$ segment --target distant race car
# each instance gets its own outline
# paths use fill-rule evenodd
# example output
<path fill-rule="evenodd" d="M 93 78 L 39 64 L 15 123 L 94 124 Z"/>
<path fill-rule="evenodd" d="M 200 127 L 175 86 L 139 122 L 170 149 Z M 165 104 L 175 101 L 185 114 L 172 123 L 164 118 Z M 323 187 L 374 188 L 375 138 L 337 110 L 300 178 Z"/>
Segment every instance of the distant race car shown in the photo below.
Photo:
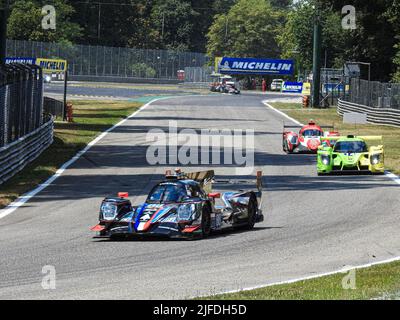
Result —
<path fill-rule="evenodd" d="M 337 137 L 321 138 L 322 144 L 319 148 L 317 156 L 317 171 L 319 175 L 342 172 L 365 172 L 383 174 L 385 169 L 384 166 L 384 149 L 382 144 L 373 146 L 366 142 L 382 140 L 382 136 L 357 136 L 349 135 L 345 137 Z M 332 141 L 336 141 L 334 145 L 330 145 Z"/>
<path fill-rule="evenodd" d="M 281 90 L 283 86 L 284 80 L 282 79 L 273 79 L 272 83 L 271 84 L 271 91 L 281 91 Z"/>
<path fill-rule="evenodd" d="M 240 94 L 240 90 L 236 87 L 234 82 L 229 82 L 231 81 L 227 82 L 226 83 L 223 90 L 224 93 L 235 94 Z"/>
<path fill-rule="evenodd" d="M 317 153 L 318 148 L 321 144 L 320 137 L 330 137 L 339 136 L 338 132 L 333 131 L 334 130 L 333 126 L 318 126 L 314 121 L 310 120 L 309 125 L 301 126 L 284 125 L 283 128 L 283 142 L 282 140 L 283 151 L 287 153 Z M 300 129 L 297 133 L 286 129 L 293 129 L 298 127 Z M 323 131 L 323 129 L 330 129 L 331 131 Z"/>
<path fill-rule="evenodd" d="M 265 220 L 261 208 L 262 182 L 261 172 L 257 172 L 256 185 L 256 190 L 249 189 L 244 190 L 250 182 L 242 179 L 240 181 L 230 180 L 214 181 L 214 170 L 184 174 L 178 171 L 174 174 L 167 172 L 165 180 L 157 184 L 150 192 L 145 202 L 137 206 L 132 206 L 131 202 L 127 199 L 128 195 L 126 192 L 119 193 L 117 197 L 109 197 L 104 199 L 100 207 L 99 223 L 90 230 L 98 232 L 97 237 L 116 238 L 134 236 L 164 236 L 172 238 L 203 238 L 208 236 L 211 232 L 231 227 L 242 227 L 248 229 L 253 229 L 255 223 Z M 224 190 L 228 190 L 232 185 L 236 185 L 241 191 L 212 192 L 212 184 L 217 184 Z M 215 203 L 221 198 L 221 204 Z"/>

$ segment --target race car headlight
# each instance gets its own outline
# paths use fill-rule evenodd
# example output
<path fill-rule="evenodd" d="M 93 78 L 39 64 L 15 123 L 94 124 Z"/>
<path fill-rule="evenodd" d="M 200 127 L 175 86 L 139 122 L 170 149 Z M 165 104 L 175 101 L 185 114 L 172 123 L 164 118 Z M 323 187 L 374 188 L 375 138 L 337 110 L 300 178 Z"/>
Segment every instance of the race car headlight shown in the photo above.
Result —
<path fill-rule="evenodd" d="M 380 155 L 378 154 L 373 155 L 371 156 L 371 160 L 370 160 L 372 165 L 375 165 L 379 163 L 380 161 Z"/>
<path fill-rule="evenodd" d="M 112 220 L 116 217 L 117 213 L 117 207 L 115 204 L 107 202 L 104 202 L 101 206 L 100 211 L 102 215 L 104 220 Z"/>
<path fill-rule="evenodd" d="M 177 212 L 178 217 L 178 221 L 188 221 L 192 219 L 195 212 L 195 205 L 193 204 L 185 204 L 179 206 Z"/>
<path fill-rule="evenodd" d="M 326 155 L 321 155 L 321 160 L 322 164 L 327 165 L 331 164 L 330 163 L 330 157 Z"/>

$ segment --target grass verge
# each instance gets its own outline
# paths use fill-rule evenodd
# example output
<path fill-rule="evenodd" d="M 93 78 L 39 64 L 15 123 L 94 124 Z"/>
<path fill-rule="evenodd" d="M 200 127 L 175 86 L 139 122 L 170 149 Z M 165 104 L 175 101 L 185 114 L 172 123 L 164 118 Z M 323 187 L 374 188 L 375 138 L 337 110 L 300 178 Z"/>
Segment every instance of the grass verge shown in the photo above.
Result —
<path fill-rule="evenodd" d="M 350 300 L 381 299 L 400 299 L 400 262 L 392 262 L 394 263 L 385 264 L 357 270 L 345 273 L 341 273 L 310 280 L 301 281 L 290 284 L 272 286 L 263 288 L 235 293 L 211 296 L 206 298 L 211 300 L 311 300 Z M 343 288 L 342 281 L 344 281 L 348 289 Z M 351 274 L 353 281 L 347 281 Z M 392 294 L 387 294 L 387 292 L 392 292 Z"/>
<path fill-rule="evenodd" d="M 282 111 L 291 117 L 303 123 L 307 123 L 311 118 L 321 125 L 334 125 L 335 129 L 339 131 L 342 135 L 352 134 L 361 135 L 382 135 L 385 153 L 385 167 L 394 173 L 400 174 L 400 149 L 398 146 L 400 139 L 400 128 L 376 125 L 356 125 L 343 124 L 343 120 L 336 112 L 336 108 L 322 109 L 303 109 L 301 104 L 295 103 L 270 103 L 273 107 Z"/>
<path fill-rule="evenodd" d="M 53 144 L 34 161 L 15 176 L 0 187 L 0 208 L 5 207 L 22 194 L 32 189 L 55 173 L 60 166 L 74 156 L 78 151 L 82 149 L 99 134 L 129 115 L 140 107 L 142 103 L 138 102 L 114 101 L 92 101 L 78 100 L 73 102 L 74 110 L 74 123 L 68 123 L 56 121 L 55 125 L 54 140 Z"/>

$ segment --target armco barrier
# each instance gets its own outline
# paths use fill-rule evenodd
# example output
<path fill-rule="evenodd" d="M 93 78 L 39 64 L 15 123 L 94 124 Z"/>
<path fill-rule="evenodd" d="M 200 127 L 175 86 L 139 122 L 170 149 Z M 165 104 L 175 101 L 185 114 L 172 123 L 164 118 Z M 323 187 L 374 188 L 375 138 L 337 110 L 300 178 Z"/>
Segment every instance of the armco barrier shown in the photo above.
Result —
<path fill-rule="evenodd" d="M 37 129 L 13 142 L 5 146 L 0 148 L 0 184 L 4 183 L 7 180 L 23 169 L 28 164 L 37 158 L 53 141 L 53 131 L 54 125 L 53 116 L 50 119 Z"/>
<path fill-rule="evenodd" d="M 376 124 L 400 127 L 400 110 L 396 109 L 379 108 L 375 108 L 357 104 L 341 100 L 338 101 L 337 113 L 342 116 L 345 113 L 353 112 L 358 113 L 363 113 L 367 115 L 367 120 L 369 123 Z"/>

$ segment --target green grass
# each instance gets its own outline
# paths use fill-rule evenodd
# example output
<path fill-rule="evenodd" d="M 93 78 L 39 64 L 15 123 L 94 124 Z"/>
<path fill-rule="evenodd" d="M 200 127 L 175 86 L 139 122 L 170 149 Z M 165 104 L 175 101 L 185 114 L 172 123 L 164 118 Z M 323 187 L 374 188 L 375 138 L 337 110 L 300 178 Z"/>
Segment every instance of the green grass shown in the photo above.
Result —
<path fill-rule="evenodd" d="M 387 169 L 397 174 L 400 174 L 400 150 L 399 146 L 400 136 L 400 128 L 376 125 L 356 125 L 343 124 L 343 120 L 336 112 L 336 108 L 334 107 L 327 109 L 311 109 L 313 108 L 304 109 L 301 104 L 295 103 L 271 103 L 271 105 L 302 123 L 306 123 L 311 119 L 315 120 L 317 124 L 324 125 L 334 125 L 335 129 L 339 131 L 342 135 L 352 134 L 361 135 L 382 135 L 385 153 L 385 165 Z"/>
<path fill-rule="evenodd" d="M 78 100 L 73 102 L 74 114 L 74 123 L 68 123 L 56 121 L 55 125 L 54 140 L 53 144 L 37 159 L 15 176 L 0 187 L 0 208 L 4 207 L 21 195 L 32 189 L 39 184 L 43 182 L 49 177 L 54 174 L 61 165 L 73 157 L 78 151 L 82 149 L 99 134 L 129 115 L 143 104 L 139 102 L 111 101 L 90 101 Z"/>
<path fill-rule="evenodd" d="M 355 289 L 344 289 L 342 285 L 342 279 L 350 273 L 341 273 L 323 277 L 282 285 L 278 285 L 252 290 L 235 293 L 210 296 L 205 299 L 214 300 L 227 300 L 231 299 L 236 300 L 347 300 L 366 299 L 383 298 L 387 299 L 400 297 L 400 261 L 368 268 L 355 270 Z"/>

